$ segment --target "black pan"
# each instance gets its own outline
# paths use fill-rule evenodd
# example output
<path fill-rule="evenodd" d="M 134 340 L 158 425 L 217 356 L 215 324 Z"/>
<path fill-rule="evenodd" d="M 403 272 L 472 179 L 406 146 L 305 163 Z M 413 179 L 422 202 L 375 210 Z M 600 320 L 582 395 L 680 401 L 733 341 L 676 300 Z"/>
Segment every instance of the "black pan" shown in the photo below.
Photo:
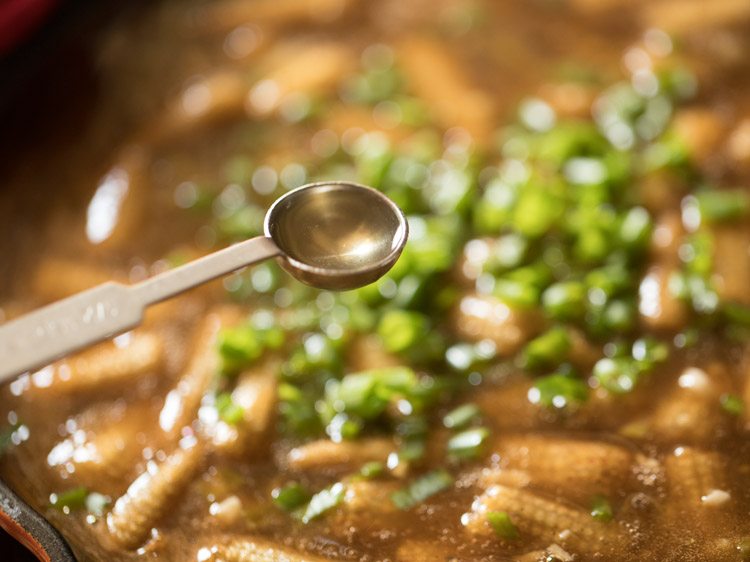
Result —
<path fill-rule="evenodd" d="M 24 562 L 36 559 L 46 562 L 74 562 L 75 558 L 69 546 L 56 530 L 40 515 L 30 507 L 0 480 L 0 526 L 5 532 L 0 541 L 0 550 L 3 554 L 3 560 L 7 562 Z M 26 552 L 18 546 L 26 547 Z"/>

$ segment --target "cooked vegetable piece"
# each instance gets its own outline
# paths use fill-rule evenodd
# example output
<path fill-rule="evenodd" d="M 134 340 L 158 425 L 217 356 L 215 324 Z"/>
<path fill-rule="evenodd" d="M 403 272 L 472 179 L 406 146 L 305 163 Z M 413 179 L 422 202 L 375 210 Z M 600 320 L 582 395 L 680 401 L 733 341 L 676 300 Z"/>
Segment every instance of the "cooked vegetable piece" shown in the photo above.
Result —
<path fill-rule="evenodd" d="M 604 496 L 598 495 L 593 498 L 591 504 L 591 515 L 596 521 L 607 522 L 613 520 L 613 514 L 611 505 Z"/>
<path fill-rule="evenodd" d="M 464 427 L 480 416 L 481 412 L 479 408 L 476 404 L 464 404 L 447 413 L 443 418 L 443 425 L 449 429 L 459 429 Z"/>
<path fill-rule="evenodd" d="M 483 446 L 488 438 L 490 433 L 487 428 L 482 427 L 464 430 L 450 438 L 447 444 L 447 450 L 449 454 L 457 458 L 475 458 L 481 455 Z"/>
<path fill-rule="evenodd" d="M 381 318 L 378 328 L 378 333 L 382 339 L 386 350 L 390 352 L 403 352 L 422 341 L 427 335 L 429 328 L 429 322 L 427 316 L 417 313 L 397 310 L 393 310 L 385 313 Z"/>
<path fill-rule="evenodd" d="M 313 495 L 308 504 L 301 517 L 303 523 L 307 523 L 323 515 L 340 504 L 343 499 L 345 491 L 345 486 L 339 482 Z"/>
<path fill-rule="evenodd" d="M 588 399 L 588 388 L 585 382 L 569 376 L 561 374 L 552 374 L 538 379 L 529 393 L 529 400 L 533 403 L 538 403 L 546 407 L 563 408 L 567 406 L 576 406 Z"/>
<path fill-rule="evenodd" d="M 310 493 L 297 482 L 292 482 L 280 488 L 274 489 L 272 493 L 273 500 L 278 506 L 287 511 L 291 511 L 309 502 L 311 498 Z"/>
<path fill-rule="evenodd" d="M 246 325 L 233 328 L 229 328 L 222 330 L 218 337 L 219 352 L 222 359 L 222 370 L 228 374 L 235 374 L 241 369 L 250 365 L 261 357 L 265 351 L 278 349 L 284 343 L 284 333 L 278 328 L 263 329 Z"/>
<path fill-rule="evenodd" d="M 217 396 L 216 405 L 217 410 L 221 419 L 227 423 L 234 425 L 238 424 L 242 419 L 244 415 L 244 411 L 242 407 L 233 402 L 231 395 L 227 393 L 224 393 Z"/>
<path fill-rule="evenodd" d="M 141 376 L 158 371 L 164 359 L 164 341 L 155 333 L 137 331 L 123 337 L 119 344 L 107 342 L 58 362 L 44 368 L 41 372 L 49 374 L 50 379 L 42 385 L 36 385 L 33 391 L 43 393 L 58 392 L 62 394 L 74 394 L 82 392 L 97 392 L 102 393 L 122 390 L 123 385 L 133 384 Z"/>
<path fill-rule="evenodd" d="M 562 320 L 570 320 L 582 316 L 586 292 L 583 284 L 579 282 L 571 281 L 554 284 L 546 289 L 542 296 L 542 304 L 545 310 L 551 317 Z"/>
<path fill-rule="evenodd" d="M 382 462 L 372 461 L 371 462 L 365 463 L 360 469 L 359 473 L 363 478 L 368 479 L 373 479 L 378 477 L 385 472 L 385 467 Z"/>
<path fill-rule="evenodd" d="M 486 513 L 486 517 L 496 534 L 500 537 L 507 540 L 514 540 L 519 538 L 519 534 L 517 529 L 507 512 L 501 511 L 490 511 Z"/>
<path fill-rule="evenodd" d="M 50 499 L 50 505 L 68 514 L 72 510 L 80 509 L 86 506 L 86 499 L 88 496 L 88 490 L 83 487 L 77 487 L 58 494 L 51 494 Z"/>
<path fill-rule="evenodd" d="M 742 414 L 745 408 L 742 398 L 736 395 L 732 394 L 723 394 L 720 398 L 720 402 L 722 407 L 724 411 L 734 416 L 738 416 Z"/>
<path fill-rule="evenodd" d="M 470 533 L 481 535 L 495 532 L 490 514 L 504 513 L 520 534 L 529 533 L 544 540 L 559 540 L 562 544 L 579 553 L 586 553 L 602 549 L 615 553 L 629 543 L 625 532 L 616 525 L 611 526 L 594 520 L 588 513 L 560 504 L 548 500 L 524 490 L 499 485 L 490 487 L 472 506 L 472 511 L 462 516 L 462 522 Z M 498 517 L 492 516 L 497 523 Z"/>
<path fill-rule="evenodd" d="M 397 50 L 398 59 L 409 76 L 409 85 L 418 97 L 422 98 L 431 110 L 437 120 L 446 128 L 459 126 L 465 128 L 479 142 L 486 142 L 491 132 L 489 128 L 494 112 L 493 99 L 469 82 L 469 78 L 465 75 L 463 66 L 443 44 L 426 36 L 414 36 L 403 43 Z"/>
<path fill-rule="evenodd" d="M 634 454 L 626 447 L 608 442 L 586 439 L 577 439 L 555 435 L 538 435 L 530 433 L 501 434 L 493 438 L 488 450 L 502 458 L 501 469 L 490 468 L 484 471 L 481 480 L 482 485 L 503 484 L 506 470 L 522 471 L 524 481 L 535 488 L 555 497 L 563 497 L 586 506 L 603 491 L 616 489 L 624 491 L 631 487 L 630 477 L 634 468 Z"/>
<path fill-rule="evenodd" d="M 173 437 L 177 437 L 184 426 L 189 424 L 194 420 L 201 401 L 204 395 L 208 391 L 219 362 L 215 349 L 216 339 L 222 325 L 234 322 L 238 312 L 234 309 L 223 309 L 217 313 L 209 314 L 202 322 L 197 331 L 196 337 L 197 343 L 184 373 L 177 384 L 166 396 L 159 418 L 159 425 L 164 432 Z"/>
<path fill-rule="evenodd" d="M 750 210 L 750 196 L 743 190 L 737 190 L 731 191 L 725 190 L 707 191 L 700 192 L 695 195 L 697 206 L 701 219 L 707 223 L 711 223 L 735 220 L 739 219 L 747 215 Z"/>
<path fill-rule="evenodd" d="M 168 511 L 172 502 L 178 498 L 196 474 L 203 456 L 201 445 L 194 445 L 186 449 L 180 448 L 158 465 L 152 465 L 131 484 L 125 494 L 116 500 L 111 511 L 107 516 L 107 528 L 113 541 L 120 547 L 127 550 L 136 549 L 145 542 L 152 528 Z"/>
<path fill-rule="evenodd" d="M 326 558 L 298 552 L 290 548 L 272 543 L 266 540 L 258 540 L 234 538 L 227 539 L 218 541 L 214 546 L 200 548 L 197 553 L 201 560 L 217 562 L 244 562 L 248 560 L 259 562 L 325 562 Z"/>
<path fill-rule="evenodd" d="M 400 509 L 408 510 L 438 493 L 452 486 L 454 481 L 453 477 L 446 470 L 435 470 L 424 475 L 411 482 L 407 487 L 396 492 L 391 495 L 392 502 Z"/>
<path fill-rule="evenodd" d="M 569 336 L 566 330 L 560 327 L 556 327 L 531 341 L 524 349 L 522 356 L 522 364 L 526 367 L 532 369 L 538 369 L 544 367 L 551 367 L 555 366 L 564 360 L 571 348 L 571 344 Z"/>
<path fill-rule="evenodd" d="M 289 452 L 287 461 L 290 467 L 295 470 L 309 470 L 340 465 L 357 465 L 372 461 L 383 462 L 395 448 L 393 441 L 386 438 L 374 438 L 364 438 L 354 441 L 333 442 L 327 439 L 323 439 L 307 443 L 294 448 Z"/>
<path fill-rule="evenodd" d="M 13 437 L 16 432 L 22 425 L 18 423 L 9 426 L 3 427 L 0 433 L 0 456 L 10 447 L 14 444 Z"/>
<path fill-rule="evenodd" d="M 662 399 L 651 416 L 649 425 L 656 439 L 663 440 L 672 443 L 692 444 L 711 441 L 723 433 L 728 427 L 730 420 L 720 401 L 720 397 L 729 385 L 724 369 L 711 368 L 703 369 L 692 367 L 684 370 L 678 379 L 677 386 Z"/>

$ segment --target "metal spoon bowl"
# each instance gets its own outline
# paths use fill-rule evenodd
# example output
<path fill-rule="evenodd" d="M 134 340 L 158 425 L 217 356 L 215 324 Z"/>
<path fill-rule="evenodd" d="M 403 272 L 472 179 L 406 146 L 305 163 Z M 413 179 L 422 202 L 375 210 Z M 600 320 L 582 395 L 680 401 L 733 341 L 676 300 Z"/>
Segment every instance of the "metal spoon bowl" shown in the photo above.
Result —
<path fill-rule="evenodd" d="M 267 212 L 265 220 L 265 236 L 272 239 L 283 255 L 279 261 L 283 268 L 300 281 L 319 288 L 341 290 L 363 286 L 379 278 L 392 267 L 402 251 L 408 235 L 408 223 L 399 208 L 383 194 L 369 187 L 346 182 L 322 182 L 307 185 L 292 191 L 278 199 Z"/>
<path fill-rule="evenodd" d="M 347 182 L 322 182 L 304 186 L 283 195 L 268 210 L 265 220 L 265 235 L 235 244 L 132 286 L 109 282 L 40 309 L 0 326 L 0 382 L 26 371 L 43 366 L 60 357 L 136 327 L 141 323 L 146 307 L 169 298 L 198 285 L 274 256 L 285 269 L 302 282 L 324 289 L 339 290 L 355 288 L 372 282 L 389 270 L 398 258 L 407 240 L 408 224 L 401 210 L 384 195 L 368 187 Z"/>

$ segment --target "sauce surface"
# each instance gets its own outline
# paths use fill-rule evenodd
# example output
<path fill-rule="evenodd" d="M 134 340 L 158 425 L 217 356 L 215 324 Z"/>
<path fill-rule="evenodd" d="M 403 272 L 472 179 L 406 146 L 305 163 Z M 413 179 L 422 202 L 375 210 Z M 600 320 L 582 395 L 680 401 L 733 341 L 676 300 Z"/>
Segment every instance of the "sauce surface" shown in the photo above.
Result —
<path fill-rule="evenodd" d="M 261 231 L 264 208 L 284 191 L 315 180 L 356 180 L 386 192 L 408 214 L 411 236 L 403 257 L 385 278 L 362 290 L 334 293 L 304 287 L 269 262 L 152 308 L 142 328 L 18 379 L 0 391 L 1 476 L 64 534 L 81 560 L 332 560 L 389 561 L 750 560 L 750 506 L 748 338 L 750 315 L 750 110 L 747 94 L 750 7 L 738 0 L 629 2 L 623 0 L 495 1 L 222 0 L 214 2 L 160 2 L 114 21 L 96 37 L 96 88 L 80 127 L 59 131 L 7 164 L 0 199 L 0 321 L 110 279 L 133 282 Z"/>

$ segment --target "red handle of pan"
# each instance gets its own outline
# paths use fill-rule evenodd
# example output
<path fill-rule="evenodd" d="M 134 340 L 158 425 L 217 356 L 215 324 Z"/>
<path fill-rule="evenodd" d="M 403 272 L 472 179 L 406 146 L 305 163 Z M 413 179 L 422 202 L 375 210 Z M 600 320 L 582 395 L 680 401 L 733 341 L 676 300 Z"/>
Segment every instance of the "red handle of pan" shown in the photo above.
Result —
<path fill-rule="evenodd" d="M 5 54 L 37 28 L 58 4 L 59 0 L 2 0 L 0 4 L 0 56 Z"/>

